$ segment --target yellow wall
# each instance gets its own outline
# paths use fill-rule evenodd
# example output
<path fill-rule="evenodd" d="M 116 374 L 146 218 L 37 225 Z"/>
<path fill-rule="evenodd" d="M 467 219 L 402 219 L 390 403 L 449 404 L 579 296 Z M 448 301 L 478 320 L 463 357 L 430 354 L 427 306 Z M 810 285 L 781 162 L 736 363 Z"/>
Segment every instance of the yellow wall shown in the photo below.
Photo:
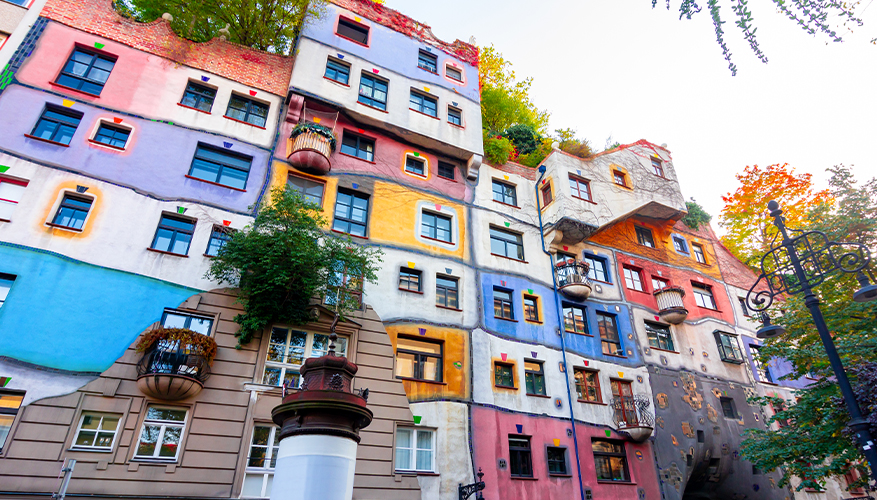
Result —
<path fill-rule="evenodd" d="M 467 331 L 453 328 L 441 328 L 428 325 L 413 325 L 398 325 L 386 327 L 395 351 L 398 334 L 431 340 L 443 340 L 443 382 L 439 383 L 402 380 L 405 388 L 409 401 L 444 398 L 468 398 L 470 391 L 468 384 L 469 351 Z M 418 332 L 423 327 L 426 331 L 423 336 Z"/>

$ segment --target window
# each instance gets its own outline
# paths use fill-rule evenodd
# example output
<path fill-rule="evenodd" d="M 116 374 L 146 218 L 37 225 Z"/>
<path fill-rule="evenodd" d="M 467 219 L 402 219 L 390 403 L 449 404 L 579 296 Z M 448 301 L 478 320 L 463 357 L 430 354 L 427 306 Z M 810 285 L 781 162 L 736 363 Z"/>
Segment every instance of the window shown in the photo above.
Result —
<path fill-rule="evenodd" d="M 350 69 L 349 65 L 340 62 L 332 58 L 328 58 L 324 76 L 329 79 L 345 85 L 349 85 L 349 75 Z"/>
<path fill-rule="evenodd" d="M 361 77 L 359 92 L 358 102 L 385 111 L 388 91 L 388 82 L 374 77 L 362 72 Z"/>
<path fill-rule="evenodd" d="M 93 142 L 104 144 L 115 148 L 124 149 L 128 141 L 132 129 L 118 127 L 102 122 L 93 140 Z"/>
<path fill-rule="evenodd" d="M 509 232 L 498 228 L 490 227 L 491 253 L 495 255 L 501 256 L 523 261 L 524 259 L 523 243 L 521 234 Z"/>
<path fill-rule="evenodd" d="M 445 71 L 446 69 L 446 75 L 450 78 L 459 82 L 463 82 L 463 76 L 462 71 L 456 68 L 450 66 L 446 66 Z"/>
<path fill-rule="evenodd" d="M 571 191 L 573 197 L 589 201 L 593 201 L 589 184 L 586 180 L 571 176 L 569 176 L 569 180 Z"/>
<path fill-rule="evenodd" d="M 280 327 L 273 327 L 271 333 L 267 355 L 266 364 L 262 379 L 262 384 L 277 386 L 285 385 L 294 388 L 299 387 L 301 381 L 299 371 L 306 358 L 315 358 L 327 355 L 330 342 L 328 334 L 312 333 Z M 348 339 L 340 336 L 335 342 L 337 356 L 346 357 Z"/>
<path fill-rule="evenodd" d="M 337 305 L 339 301 L 348 303 L 357 309 L 361 309 L 362 305 L 362 300 L 363 280 L 361 275 L 353 275 L 349 274 L 347 268 L 340 262 L 333 263 L 333 270 L 329 277 L 328 290 L 323 302 L 328 305 Z"/>
<path fill-rule="evenodd" d="M 420 50 L 418 56 L 418 67 L 425 70 L 435 73 L 437 73 L 437 60 L 436 56 L 426 51 Z"/>
<path fill-rule="evenodd" d="M 368 196 L 364 194 L 357 192 L 339 188 L 336 201 L 333 230 L 350 234 L 356 236 L 365 237 L 367 228 L 368 218 Z"/>
<path fill-rule="evenodd" d="M 363 45 L 368 45 L 369 29 L 368 27 L 342 17 L 339 18 L 336 34 L 349 39 Z"/>
<path fill-rule="evenodd" d="M 212 330 L 213 318 L 199 316 L 174 310 L 167 310 L 163 313 L 162 322 L 163 328 L 183 328 L 188 329 L 206 336 L 209 336 Z"/>
<path fill-rule="evenodd" d="M 627 267 L 623 267 L 623 272 L 627 288 L 641 292 L 644 291 L 641 274 L 639 270 Z"/>
<path fill-rule="evenodd" d="M 710 286 L 697 283 L 692 283 L 692 288 L 696 304 L 701 307 L 716 310 L 717 308 L 715 300 Z"/>
<path fill-rule="evenodd" d="M 610 355 L 623 356 L 622 345 L 618 333 L 616 316 L 597 311 L 597 320 L 598 328 L 602 342 L 602 353 Z"/>
<path fill-rule="evenodd" d="M 447 179 L 451 180 L 455 180 L 456 167 L 452 164 L 447 163 L 440 161 L 438 163 L 438 176 Z"/>
<path fill-rule="evenodd" d="M 652 157 L 651 160 L 652 167 L 654 172 L 656 176 L 664 177 L 663 162 L 660 158 L 656 157 Z"/>
<path fill-rule="evenodd" d="M 651 281 L 653 291 L 657 291 L 665 289 L 669 286 L 669 282 L 665 279 L 652 276 Z"/>
<path fill-rule="evenodd" d="M 279 428 L 272 425 L 255 425 L 246 465 L 246 469 L 241 493 L 242 497 L 268 498 L 271 493 L 274 471 L 279 450 Z"/>
<path fill-rule="evenodd" d="M 630 382 L 621 380 L 610 380 L 613 396 L 615 400 L 614 408 L 615 414 L 615 419 L 619 422 L 623 422 L 630 426 L 635 426 L 639 424 L 632 392 L 632 387 Z"/>
<path fill-rule="evenodd" d="M 227 117 L 254 125 L 260 127 L 265 127 L 269 110 L 269 105 L 254 100 L 237 94 L 232 93 L 226 114 Z"/>
<path fill-rule="evenodd" d="M 0 307 L 2 307 L 5 302 L 7 297 L 16 277 L 17 276 L 6 274 L 0 273 Z M 0 430 L 2 430 L 2 418 L 0 418 Z M 2 442 L 0 442 L 0 448 L 2 448 Z"/>
<path fill-rule="evenodd" d="M 428 238 L 437 240 L 448 243 L 453 243 L 452 238 L 452 218 L 445 215 L 424 211 L 422 214 L 422 221 L 421 236 Z"/>
<path fill-rule="evenodd" d="M 574 263 L 576 259 L 575 255 L 559 251 L 555 251 L 555 264 L 559 265 L 569 263 Z"/>
<path fill-rule="evenodd" d="M 438 306 L 456 309 L 458 308 L 458 279 L 455 278 L 436 275 L 436 305 Z"/>
<path fill-rule="evenodd" d="M 194 220 L 162 214 L 154 239 L 150 248 L 154 250 L 180 255 L 187 255 L 196 224 Z"/>
<path fill-rule="evenodd" d="M 539 322 L 540 320 L 539 314 L 538 299 L 537 297 L 529 295 L 524 295 L 523 300 L 524 316 L 527 321 Z"/>
<path fill-rule="evenodd" d="M 512 296 L 512 292 L 494 287 L 493 292 L 495 317 L 510 320 L 514 320 Z"/>
<path fill-rule="evenodd" d="M 566 332 L 589 335 L 589 333 L 586 318 L 585 308 L 567 303 L 563 303 L 564 328 Z"/>
<path fill-rule="evenodd" d="M 449 106 L 448 109 L 448 122 L 454 125 L 462 127 L 462 111 L 456 108 Z"/>
<path fill-rule="evenodd" d="M 763 363 L 760 358 L 760 347 L 755 345 L 750 345 L 750 349 L 753 363 L 758 380 L 763 382 L 774 383 L 768 364 Z"/>
<path fill-rule="evenodd" d="M 300 193 L 305 200 L 321 207 L 323 202 L 324 184 L 320 182 L 315 181 L 302 177 L 291 175 L 289 175 L 287 183 L 288 187 L 289 188 Z"/>
<path fill-rule="evenodd" d="M 716 330 L 714 334 L 719 352 L 722 361 L 740 364 L 743 362 L 743 357 L 738 345 L 737 337 L 734 335 Z"/>
<path fill-rule="evenodd" d="M 674 236 L 673 239 L 674 247 L 677 252 L 688 254 L 689 253 L 686 241 L 683 237 Z"/>
<path fill-rule="evenodd" d="M 425 161 L 419 158 L 408 156 L 406 156 L 405 171 L 419 176 L 426 176 L 425 169 Z"/>
<path fill-rule="evenodd" d="M 649 345 L 654 348 L 670 351 L 675 351 L 673 342 L 670 330 L 668 326 L 655 323 L 645 322 L 645 328 L 647 333 Z"/>
<path fill-rule="evenodd" d="M 730 418 L 735 419 L 739 418 L 737 415 L 736 408 L 734 402 L 732 398 L 725 397 L 721 397 L 720 399 L 723 415 L 726 418 Z"/>
<path fill-rule="evenodd" d="M 750 310 L 747 303 L 746 298 L 742 297 L 738 297 L 738 301 L 740 305 L 742 313 L 743 313 L 744 317 L 752 317 L 753 313 Z"/>
<path fill-rule="evenodd" d="M 435 98 L 412 90 L 410 94 L 410 108 L 414 110 L 428 115 L 433 117 L 437 117 L 437 99 Z"/>
<path fill-rule="evenodd" d="M 7 221 L 11 220 L 12 213 L 19 202 L 27 186 L 27 181 L 22 181 L 14 180 L 0 176 L 0 220 Z"/>
<path fill-rule="evenodd" d="M 190 81 L 189 80 L 180 104 L 208 113 L 210 113 L 216 96 L 216 89 L 212 88 Z"/>
<path fill-rule="evenodd" d="M 641 245 L 652 248 L 655 248 L 655 245 L 652 232 L 650 229 L 640 226 L 635 226 L 635 230 L 638 243 Z"/>
<path fill-rule="evenodd" d="M 76 47 L 70 56 L 66 64 L 57 78 L 56 83 L 76 90 L 95 95 L 100 94 L 114 66 L 116 59 L 108 56 L 102 55 Z"/>
<path fill-rule="evenodd" d="M 92 204 L 93 199 L 69 194 L 65 194 L 52 221 L 52 225 L 68 229 L 81 230 L 87 217 Z"/>
<path fill-rule="evenodd" d="M 218 256 L 219 250 L 224 247 L 226 243 L 231 237 L 231 230 L 223 226 L 214 225 L 212 229 L 211 234 L 205 254 L 208 256 Z"/>
<path fill-rule="evenodd" d="M 120 416 L 115 415 L 92 413 L 83 413 L 80 419 L 75 436 L 73 446 L 77 448 L 81 448 L 97 450 L 111 450 L 113 446 L 117 432 L 120 419 Z"/>
<path fill-rule="evenodd" d="M 702 245 L 693 243 L 692 248 L 695 258 L 697 262 L 702 264 L 706 264 L 706 261 L 704 251 Z"/>
<path fill-rule="evenodd" d="M 607 267 L 605 259 L 596 256 L 585 254 L 584 259 L 589 265 L 588 277 L 593 280 L 605 282 L 609 282 L 609 279 Z"/>
<path fill-rule="evenodd" d="M 509 439 L 510 472 L 512 477 L 533 477 L 530 446 L 530 438 L 526 436 L 511 436 L 510 434 Z"/>
<path fill-rule="evenodd" d="M 568 471 L 566 459 L 566 449 L 558 447 L 547 447 L 547 457 L 548 471 L 550 475 L 567 475 Z"/>
<path fill-rule="evenodd" d="M 433 472 L 435 468 L 435 431 L 422 429 L 396 428 L 396 444 L 395 471 L 414 471 Z"/>
<path fill-rule="evenodd" d="M 575 382 L 577 398 L 582 401 L 598 403 L 602 402 L 599 379 L 599 372 L 591 370 L 587 370 L 576 368 L 574 371 Z"/>
<path fill-rule="evenodd" d="M 541 188 L 542 202 L 543 207 L 549 205 L 553 200 L 553 196 L 550 184 L 547 184 Z"/>
<path fill-rule="evenodd" d="M 442 382 L 443 368 L 443 344 L 440 342 L 420 340 L 399 336 L 396 345 L 396 377 L 436 382 Z"/>
<path fill-rule="evenodd" d="M 600 440 L 592 440 L 592 448 L 596 469 L 596 473 L 598 481 L 608 481 L 629 482 L 630 479 L 624 444 L 619 442 Z"/>
<path fill-rule="evenodd" d="M 623 187 L 627 187 L 626 179 L 626 175 L 623 172 L 615 170 L 614 172 L 613 170 L 613 179 L 616 184 Z"/>
<path fill-rule="evenodd" d="M 526 393 L 530 395 L 546 395 L 545 378 L 544 379 L 543 363 L 536 361 L 524 361 Z"/>
<path fill-rule="evenodd" d="M 697 443 L 704 443 L 705 441 L 705 434 L 703 430 L 697 430 L 697 438 L 696 436 Z"/>
<path fill-rule="evenodd" d="M 399 281 L 399 289 L 404 290 L 417 292 L 421 292 L 421 271 L 404 267 L 400 268 Z"/>
<path fill-rule="evenodd" d="M 142 428 L 139 440 L 135 454 L 135 458 L 146 458 L 168 460 L 177 460 L 187 417 L 187 410 L 183 408 L 149 406 Z"/>
<path fill-rule="evenodd" d="M 517 207 L 516 194 L 516 187 L 513 185 L 501 182 L 494 179 L 492 182 L 493 198 L 496 201 L 509 205 Z"/>
<path fill-rule="evenodd" d="M 53 142 L 65 145 L 69 145 L 74 135 L 76 129 L 82 118 L 82 113 L 71 111 L 51 105 L 47 105 L 31 133 L 31 136 Z"/>
<path fill-rule="evenodd" d="M 195 178 L 241 190 L 245 189 L 252 161 L 252 157 L 238 154 L 223 150 L 199 143 L 188 175 Z"/>
<path fill-rule="evenodd" d="M 375 142 L 373 139 L 353 134 L 345 131 L 343 137 L 340 151 L 345 154 L 363 159 L 367 161 L 374 162 L 374 156 Z"/>
<path fill-rule="evenodd" d="M 16 416 L 23 402 L 25 393 L 0 390 L 0 450 L 3 450 L 5 443 L 10 432 Z M 2 282 L 0 280 L 0 300 L 3 296 Z M 0 275 L 1 280 L 3 275 Z M 2 306 L 2 299 L 0 303 Z"/>
<path fill-rule="evenodd" d="M 514 366 L 510 364 L 495 362 L 495 374 L 494 372 L 495 385 L 499 387 L 510 388 L 515 389 L 514 378 L 514 374 L 513 372 Z"/>

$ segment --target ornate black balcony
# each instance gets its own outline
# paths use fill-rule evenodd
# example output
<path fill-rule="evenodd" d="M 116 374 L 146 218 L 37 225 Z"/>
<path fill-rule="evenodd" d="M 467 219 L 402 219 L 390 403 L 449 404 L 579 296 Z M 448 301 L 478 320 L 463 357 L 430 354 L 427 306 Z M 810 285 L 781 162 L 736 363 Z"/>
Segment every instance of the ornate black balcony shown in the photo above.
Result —
<path fill-rule="evenodd" d="M 557 280 L 558 289 L 565 295 L 575 300 L 586 300 L 589 296 L 592 289 L 592 285 L 590 279 L 588 278 L 589 264 L 569 259 L 569 260 L 558 262 L 555 266 L 555 273 Z"/>
<path fill-rule="evenodd" d="M 613 419 L 617 429 L 630 435 L 631 439 L 637 442 L 643 442 L 652 434 L 654 427 L 654 416 L 651 411 L 651 399 L 645 395 L 634 395 L 613 398 L 610 404 L 614 411 Z"/>
<path fill-rule="evenodd" d="M 654 295 L 656 299 L 660 317 L 671 324 L 681 324 L 687 317 L 688 311 L 684 306 L 683 299 L 685 295 L 685 291 L 680 287 L 666 287 L 666 288 L 654 291 Z"/>
<path fill-rule="evenodd" d="M 179 400 L 193 396 L 200 392 L 205 382 L 210 375 L 210 363 L 216 351 L 215 342 L 211 338 L 188 330 L 172 329 L 148 332 L 138 345 L 138 349 L 145 353 L 137 365 L 138 378 L 137 383 L 141 392 L 152 397 L 165 400 Z M 161 332 L 189 332 L 182 335 L 168 335 Z M 186 338 L 195 335 L 199 337 Z"/>

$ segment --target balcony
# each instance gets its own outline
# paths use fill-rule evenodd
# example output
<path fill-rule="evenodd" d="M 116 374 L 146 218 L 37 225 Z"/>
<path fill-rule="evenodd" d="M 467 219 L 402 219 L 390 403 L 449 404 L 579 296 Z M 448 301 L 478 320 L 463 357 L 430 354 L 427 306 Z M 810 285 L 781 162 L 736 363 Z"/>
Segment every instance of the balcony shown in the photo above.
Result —
<path fill-rule="evenodd" d="M 336 139 L 332 129 L 315 123 L 303 122 L 294 127 L 290 135 L 291 144 L 287 158 L 290 164 L 302 171 L 319 175 L 327 175 L 331 169 L 330 157 L 336 148 Z"/>
<path fill-rule="evenodd" d="M 136 349 L 144 353 L 137 367 L 137 384 L 139 389 L 148 396 L 159 399 L 171 401 L 192 397 L 199 393 L 210 374 L 210 363 L 216 351 L 216 345 L 212 338 L 184 329 L 161 329 L 145 333 Z"/>
<path fill-rule="evenodd" d="M 654 416 L 650 410 L 651 402 L 650 396 L 642 395 L 633 395 L 613 398 L 610 404 L 614 411 L 613 420 L 618 430 L 627 433 L 634 442 L 643 442 L 651 436 L 654 428 Z"/>
<path fill-rule="evenodd" d="M 586 300 L 589 296 L 592 290 L 592 284 L 588 277 L 589 265 L 584 262 L 577 262 L 570 259 L 565 261 L 559 262 L 555 265 L 555 274 L 560 292 L 572 299 L 580 301 Z"/>
<path fill-rule="evenodd" d="M 683 299 L 685 295 L 684 289 L 677 287 L 669 287 L 655 291 L 654 295 L 656 299 L 660 317 L 671 324 L 681 324 L 687 317 L 688 311 L 684 306 Z"/>

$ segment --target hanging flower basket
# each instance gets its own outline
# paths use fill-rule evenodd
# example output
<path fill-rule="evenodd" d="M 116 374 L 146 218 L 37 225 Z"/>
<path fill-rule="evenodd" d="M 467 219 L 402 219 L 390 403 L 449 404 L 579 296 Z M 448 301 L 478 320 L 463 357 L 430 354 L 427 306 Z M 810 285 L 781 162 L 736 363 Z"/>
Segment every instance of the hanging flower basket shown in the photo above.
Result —
<path fill-rule="evenodd" d="M 296 125 L 291 132 L 289 153 L 287 158 L 290 164 L 300 170 L 319 175 L 326 175 L 331 169 L 331 164 L 329 158 L 336 149 L 336 139 L 331 129 L 318 124 L 306 122 Z"/>
<path fill-rule="evenodd" d="M 314 134 L 323 137 L 328 141 L 329 151 L 330 154 L 334 152 L 336 148 L 336 138 L 332 130 L 325 126 L 308 122 L 297 124 L 292 130 L 290 136 L 291 139 L 295 139 L 302 134 Z"/>
<path fill-rule="evenodd" d="M 213 338 L 188 329 L 178 328 L 163 328 L 144 333 L 135 347 L 137 352 L 146 352 L 156 348 L 164 350 L 173 349 L 180 349 L 188 353 L 205 357 L 208 363 L 212 362 L 217 352 L 217 344 Z"/>

